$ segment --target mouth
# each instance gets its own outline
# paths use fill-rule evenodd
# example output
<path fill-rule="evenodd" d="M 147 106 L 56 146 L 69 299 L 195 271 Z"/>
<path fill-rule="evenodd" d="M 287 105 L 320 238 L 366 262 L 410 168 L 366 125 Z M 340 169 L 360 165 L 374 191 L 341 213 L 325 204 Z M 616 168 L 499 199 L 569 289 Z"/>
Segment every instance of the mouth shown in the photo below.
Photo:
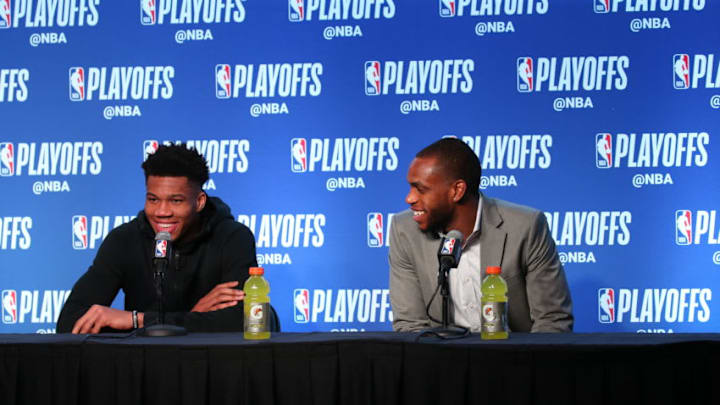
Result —
<path fill-rule="evenodd" d="M 171 234 L 176 230 L 178 224 L 176 223 L 163 223 L 155 222 L 155 227 L 157 232 L 167 232 Z"/>
<path fill-rule="evenodd" d="M 413 214 L 413 219 L 417 222 L 418 222 L 422 221 L 425 217 L 427 213 L 426 211 L 422 210 L 412 210 Z"/>

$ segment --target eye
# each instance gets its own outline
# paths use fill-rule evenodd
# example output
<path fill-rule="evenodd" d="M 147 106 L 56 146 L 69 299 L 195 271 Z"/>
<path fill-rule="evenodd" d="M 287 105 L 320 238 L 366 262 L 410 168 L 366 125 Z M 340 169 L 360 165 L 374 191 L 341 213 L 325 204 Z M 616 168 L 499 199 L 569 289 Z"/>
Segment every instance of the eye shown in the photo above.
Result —
<path fill-rule="evenodd" d="M 179 204 L 183 202 L 185 200 L 179 199 L 173 199 L 171 200 L 173 204 Z"/>

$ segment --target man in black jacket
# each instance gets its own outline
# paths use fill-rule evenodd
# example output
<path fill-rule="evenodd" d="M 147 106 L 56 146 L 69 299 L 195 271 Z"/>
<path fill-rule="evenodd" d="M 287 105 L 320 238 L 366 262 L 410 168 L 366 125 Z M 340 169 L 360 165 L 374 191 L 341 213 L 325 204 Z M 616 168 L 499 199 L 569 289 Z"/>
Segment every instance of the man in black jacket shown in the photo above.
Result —
<path fill-rule="evenodd" d="M 255 241 L 250 229 L 233 220 L 229 207 L 218 198 L 207 196 L 201 186 L 210 178 L 206 160 L 194 149 L 187 149 L 185 145 L 162 146 L 142 164 L 146 181 L 145 207 L 134 220 L 113 230 L 102 243 L 91 267 L 76 283 L 60 314 L 57 326 L 58 333 L 98 333 L 104 328 L 123 331 L 158 323 L 158 304 L 154 288 L 152 264 L 155 234 L 162 231 L 170 233 L 174 251 L 165 274 L 164 291 L 165 323 L 183 326 L 190 331 L 222 331 L 243 330 L 242 284 L 248 277 L 248 267 L 256 266 Z M 109 307 L 121 287 L 125 294 L 125 311 Z"/>

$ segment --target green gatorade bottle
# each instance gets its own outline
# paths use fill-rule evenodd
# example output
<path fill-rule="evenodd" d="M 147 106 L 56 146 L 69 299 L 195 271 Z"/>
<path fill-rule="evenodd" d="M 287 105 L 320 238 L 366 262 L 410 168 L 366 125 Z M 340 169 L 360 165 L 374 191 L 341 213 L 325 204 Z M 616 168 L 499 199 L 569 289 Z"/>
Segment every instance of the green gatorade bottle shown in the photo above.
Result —
<path fill-rule="evenodd" d="M 269 294 L 270 290 L 269 283 L 263 278 L 264 269 L 260 267 L 250 267 L 249 272 L 250 276 L 246 281 L 243 289 L 245 293 L 244 304 L 244 338 L 257 340 L 260 339 L 268 339 L 270 336 L 269 326 L 270 306 Z"/>
<path fill-rule="evenodd" d="M 486 276 L 481 285 L 482 296 L 481 303 L 482 316 L 481 323 L 481 339 L 508 339 L 507 316 L 507 284 L 501 276 L 501 268 L 497 266 L 488 266 L 486 272 Z"/>

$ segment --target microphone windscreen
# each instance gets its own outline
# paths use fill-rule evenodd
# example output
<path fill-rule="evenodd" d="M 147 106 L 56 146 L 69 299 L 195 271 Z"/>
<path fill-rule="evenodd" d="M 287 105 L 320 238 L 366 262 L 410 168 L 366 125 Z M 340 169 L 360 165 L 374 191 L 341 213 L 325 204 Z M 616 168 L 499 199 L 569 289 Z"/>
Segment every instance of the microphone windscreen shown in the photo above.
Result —
<path fill-rule="evenodd" d="M 462 243 L 464 240 L 464 236 L 460 231 L 456 230 L 451 230 L 445 235 L 446 239 L 457 239 Z"/>
<path fill-rule="evenodd" d="M 162 232 L 158 232 L 155 237 L 155 240 L 165 240 L 170 241 L 171 239 L 171 235 L 170 233 L 165 231 L 160 231 Z"/>

